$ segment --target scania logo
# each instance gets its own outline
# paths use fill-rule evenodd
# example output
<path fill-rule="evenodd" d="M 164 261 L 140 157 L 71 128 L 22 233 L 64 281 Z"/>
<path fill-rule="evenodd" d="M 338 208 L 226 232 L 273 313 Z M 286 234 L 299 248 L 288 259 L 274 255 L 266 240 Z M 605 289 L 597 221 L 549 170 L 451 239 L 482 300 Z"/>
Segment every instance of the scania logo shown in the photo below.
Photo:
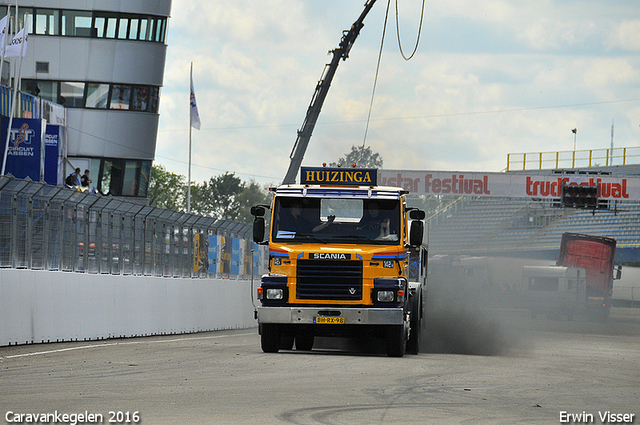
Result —
<path fill-rule="evenodd" d="M 351 254 L 339 253 L 310 253 L 309 258 L 311 259 L 334 260 L 350 260 L 351 258 Z"/>

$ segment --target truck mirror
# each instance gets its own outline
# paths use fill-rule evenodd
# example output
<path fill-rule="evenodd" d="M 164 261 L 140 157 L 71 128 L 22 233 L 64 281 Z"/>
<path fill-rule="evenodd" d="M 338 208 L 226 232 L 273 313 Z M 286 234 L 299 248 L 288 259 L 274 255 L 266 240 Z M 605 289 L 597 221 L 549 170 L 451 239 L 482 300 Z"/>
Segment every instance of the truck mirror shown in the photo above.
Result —
<path fill-rule="evenodd" d="M 409 215 L 412 220 L 424 220 L 426 215 L 424 211 L 422 210 L 417 209 L 413 209 L 409 211 Z"/>
<path fill-rule="evenodd" d="M 622 275 L 622 265 L 616 265 L 615 268 L 615 273 L 614 280 L 620 280 Z"/>
<path fill-rule="evenodd" d="M 250 211 L 252 216 L 257 217 L 263 217 L 265 214 L 265 208 L 259 205 L 257 206 L 253 206 Z"/>
<path fill-rule="evenodd" d="M 259 244 L 264 241 L 265 229 L 265 221 L 264 217 L 260 216 L 255 216 L 253 224 L 253 238 L 254 242 Z M 264 208 L 263 211 L 264 214 Z"/>
<path fill-rule="evenodd" d="M 410 232 L 409 239 L 409 244 L 414 247 L 421 246 L 423 241 L 424 225 L 422 221 L 416 220 L 411 222 Z"/>

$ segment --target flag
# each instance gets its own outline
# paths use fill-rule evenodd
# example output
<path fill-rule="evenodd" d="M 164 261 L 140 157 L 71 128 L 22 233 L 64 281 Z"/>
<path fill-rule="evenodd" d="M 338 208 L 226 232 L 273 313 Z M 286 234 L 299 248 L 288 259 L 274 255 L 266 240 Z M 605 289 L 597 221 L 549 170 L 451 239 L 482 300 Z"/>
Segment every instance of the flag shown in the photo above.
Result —
<path fill-rule="evenodd" d="M 4 42 L 5 36 L 8 30 L 8 20 L 9 16 L 8 15 L 6 16 L 0 20 L 0 49 L 3 45 L 4 47 Z"/>
<path fill-rule="evenodd" d="M 18 33 L 6 47 L 5 52 L 5 57 L 19 57 L 22 50 L 22 57 L 26 56 L 27 49 L 28 35 L 28 21 L 25 21 L 25 25 L 22 30 Z M 22 43 L 24 45 L 22 48 Z"/>
<path fill-rule="evenodd" d="M 192 69 L 191 67 L 190 80 L 190 125 L 195 128 L 199 130 L 201 126 L 201 124 L 196 102 L 196 100 L 194 88 L 192 74 Z"/>

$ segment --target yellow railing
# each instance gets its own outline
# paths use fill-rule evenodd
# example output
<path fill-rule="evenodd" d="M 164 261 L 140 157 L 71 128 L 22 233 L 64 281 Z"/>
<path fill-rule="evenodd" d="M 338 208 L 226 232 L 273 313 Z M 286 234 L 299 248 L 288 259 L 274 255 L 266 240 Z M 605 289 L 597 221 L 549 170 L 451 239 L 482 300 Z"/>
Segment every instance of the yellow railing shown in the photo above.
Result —
<path fill-rule="evenodd" d="M 506 171 L 544 169 L 571 168 L 640 164 L 640 147 L 620 147 L 622 148 L 567 151 L 523 153 L 513 153 L 507 155 L 507 164 Z"/>

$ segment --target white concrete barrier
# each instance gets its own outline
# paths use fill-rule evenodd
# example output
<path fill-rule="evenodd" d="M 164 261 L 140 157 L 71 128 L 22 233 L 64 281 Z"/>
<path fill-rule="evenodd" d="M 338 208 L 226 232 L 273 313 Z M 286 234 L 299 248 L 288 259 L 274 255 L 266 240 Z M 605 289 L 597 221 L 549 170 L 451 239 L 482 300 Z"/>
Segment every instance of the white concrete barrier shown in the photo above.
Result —
<path fill-rule="evenodd" d="M 144 276 L 126 276 L 6 269 L 0 269 L 0 346 L 8 345 L 142 336 L 189 333 L 214 330 L 250 328 L 256 326 L 251 299 L 251 282 L 246 280 L 161 278 Z"/>

